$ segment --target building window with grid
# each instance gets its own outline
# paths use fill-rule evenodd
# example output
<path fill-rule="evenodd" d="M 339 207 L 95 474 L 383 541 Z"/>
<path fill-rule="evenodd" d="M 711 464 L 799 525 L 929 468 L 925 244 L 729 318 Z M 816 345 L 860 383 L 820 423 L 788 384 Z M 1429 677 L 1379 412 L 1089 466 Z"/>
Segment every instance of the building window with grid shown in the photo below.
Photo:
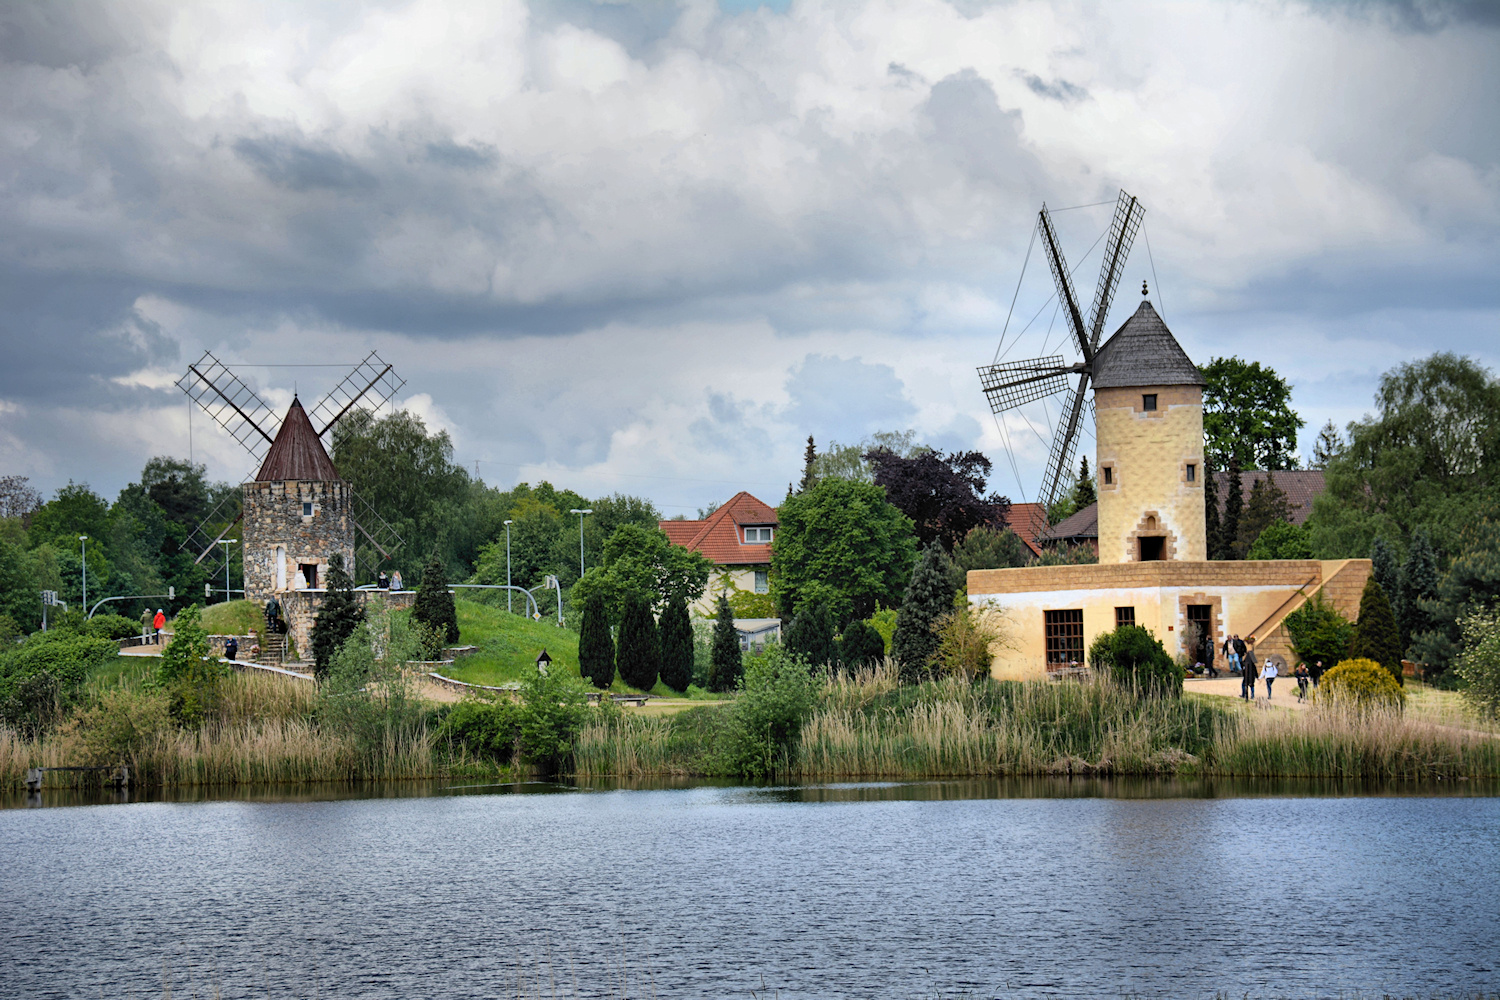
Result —
<path fill-rule="evenodd" d="M 765 544 L 772 542 L 773 529 L 770 527 L 747 527 L 743 530 L 746 544 Z"/>
<path fill-rule="evenodd" d="M 769 579 L 767 570 L 754 570 L 754 592 L 758 594 L 765 594 L 769 592 Z"/>
<path fill-rule="evenodd" d="M 1132 626 L 1136 624 L 1135 609 L 1132 605 L 1128 607 L 1115 607 L 1116 628 L 1128 625 Z"/>
<path fill-rule="evenodd" d="M 1083 614 L 1082 609 L 1044 610 L 1045 641 L 1047 664 L 1081 663 L 1084 659 L 1083 632 Z"/>

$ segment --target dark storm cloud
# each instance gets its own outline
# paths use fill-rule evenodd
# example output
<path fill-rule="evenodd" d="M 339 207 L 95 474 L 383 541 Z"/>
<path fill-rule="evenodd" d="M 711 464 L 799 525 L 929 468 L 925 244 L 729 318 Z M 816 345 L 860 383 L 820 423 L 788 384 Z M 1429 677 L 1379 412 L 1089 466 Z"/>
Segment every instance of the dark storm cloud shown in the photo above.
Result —
<path fill-rule="evenodd" d="M 1088 95 L 1087 90 L 1060 78 L 1049 83 L 1035 74 L 1020 74 L 1030 90 L 1040 96 L 1065 103 L 1086 99 Z"/>

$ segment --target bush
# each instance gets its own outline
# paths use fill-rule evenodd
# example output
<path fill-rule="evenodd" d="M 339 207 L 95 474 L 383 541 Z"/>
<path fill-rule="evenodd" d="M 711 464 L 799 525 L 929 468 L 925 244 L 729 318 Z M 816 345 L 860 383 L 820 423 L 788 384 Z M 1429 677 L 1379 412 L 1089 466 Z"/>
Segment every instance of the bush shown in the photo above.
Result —
<path fill-rule="evenodd" d="M 115 614 L 98 615 L 84 622 L 79 629 L 80 633 L 89 637 L 105 639 L 114 641 L 139 636 L 141 632 L 140 622 Z"/>
<path fill-rule="evenodd" d="M 173 730 L 169 698 L 159 692 L 134 690 L 129 688 L 113 688 L 102 692 L 97 703 L 81 710 L 61 727 L 58 735 L 67 759 L 78 766 L 111 766 L 123 763 L 136 768 L 138 758 L 148 752 L 158 739 Z"/>
<path fill-rule="evenodd" d="M 1319 590 L 1312 598 L 1287 616 L 1285 622 L 1296 656 L 1310 666 L 1319 661 L 1329 666 L 1348 658 L 1348 649 L 1353 633 L 1353 625 L 1338 612 Z"/>
<path fill-rule="evenodd" d="M 580 675 L 599 689 L 608 689 L 614 681 L 616 652 L 603 596 L 596 592 L 588 595 L 583 604 L 579 648 Z"/>
<path fill-rule="evenodd" d="M 685 692 L 693 679 L 694 651 L 693 633 L 686 602 L 681 596 L 675 596 L 669 600 L 661 616 L 659 627 L 661 646 L 661 681 L 669 688 L 677 692 Z"/>
<path fill-rule="evenodd" d="M 0 718 L 29 736 L 36 736 L 60 722 L 75 702 L 89 673 L 116 660 L 119 651 L 112 641 L 86 636 L 70 630 L 55 630 L 31 635 L 19 648 L 0 654 Z"/>
<path fill-rule="evenodd" d="M 734 587 L 728 598 L 735 617 L 743 619 L 770 618 L 778 617 L 775 599 L 769 593 L 761 594 Z"/>
<path fill-rule="evenodd" d="M 467 697 L 452 707 L 437 732 L 439 739 L 462 746 L 471 755 L 506 763 L 513 758 L 517 742 L 520 736 L 522 708 L 510 699 L 492 700 L 474 697 Z"/>
<path fill-rule="evenodd" d="M 1390 672 L 1377 662 L 1369 659 L 1355 658 L 1342 661 L 1323 676 L 1319 696 L 1337 704 L 1353 705 L 1360 708 L 1381 707 L 1401 708 L 1405 701 L 1405 693 Z"/>
<path fill-rule="evenodd" d="M 776 646 L 768 646 L 763 656 L 751 657 L 745 669 L 740 691 L 733 704 L 728 737 L 725 741 L 723 766 L 728 773 L 753 778 L 768 777 L 786 769 L 789 753 L 798 740 L 803 722 L 814 706 L 816 686 L 809 662 Z"/>
<path fill-rule="evenodd" d="M 661 657 L 660 637 L 648 603 L 645 598 L 636 593 L 625 597 L 624 609 L 620 626 L 616 663 L 617 670 L 624 683 L 639 690 L 648 691 L 655 685 L 658 675 Z"/>
<path fill-rule="evenodd" d="M 966 604 L 941 616 L 933 626 L 939 641 L 938 651 L 933 662 L 938 673 L 977 682 L 991 675 L 992 646 L 1006 641 L 1006 633 L 999 618 L 999 609 L 976 607 Z"/>
<path fill-rule="evenodd" d="M 545 676 L 539 674 L 525 680 L 522 690 L 523 702 L 518 721 L 519 742 L 523 759 L 548 777 L 561 771 L 571 759 L 576 741 L 589 712 L 585 690 L 581 684 L 557 671 Z"/>
<path fill-rule="evenodd" d="M 1088 654 L 1089 664 L 1096 670 L 1107 670 L 1116 682 L 1149 695 L 1180 697 L 1186 673 L 1165 650 L 1162 643 L 1148 630 L 1141 626 L 1125 625 L 1113 631 L 1100 634 L 1091 645 Z"/>
<path fill-rule="evenodd" d="M 460 635 L 454 599 L 448 588 L 448 583 L 442 563 L 435 553 L 426 566 L 413 606 L 411 616 L 413 620 L 441 630 L 447 643 L 458 642 Z"/>
<path fill-rule="evenodd" d="M 1476 611 L 1461 619 L 1460 624 L 1464 648 L 1455 663 L 1455 671 L 1467 684 L 1462 694 L 1482 715 L 1492 720 L 1500 716 L 1500 610 Z"/>
<path fill-rule="evenodd" d="M 788 652 L 801 657 L 814 666 L 826 666 L 836 661 L 837 657 L 833 627 L 826 605 L 815 599 L 808 599 L 798 605 L 794 619 L 786 630 L 783 645 Z"/>
<path fill-rule="evenodd" d="M 195 603 L 178 614 L 174 620 L 173 639 L 163 651 L 158 669 L 158 681 L 169 694 L 171 715 L 184 725 L 193 727 L 218 710 L 220 681 L 229 668 L 217 658 L 211 656 L 207 634 L 200 624 L 200 607 Z"/>
<path fill-rule="evenodd" d="M 885 652 L 885 643 L 879 632 L 866 621 L 856 619 L 846 627 L 839 643 L 839 661 L 844 668 L 851 671 L 868 668 L 877 664 L 883 659 Z"/>

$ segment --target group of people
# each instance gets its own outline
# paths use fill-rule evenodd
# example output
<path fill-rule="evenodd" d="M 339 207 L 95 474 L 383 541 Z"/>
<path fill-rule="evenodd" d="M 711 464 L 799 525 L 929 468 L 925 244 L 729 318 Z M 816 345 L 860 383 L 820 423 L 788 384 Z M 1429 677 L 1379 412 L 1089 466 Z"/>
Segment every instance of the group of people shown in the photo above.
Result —
<path fill-rule="evenodd" d="M 142 628 L 142 643 L 160 645 L 163 631 L 167 622 L 163 609 L 157 608 L 153 617 L 151 610 L 147 608 L 141 616 Z"/>
<path fill-rule="evenodd" d="M 1257 679 L 1265 681 L 1266 699 L 1271 701 L 1274 681 L 1279 677 L 1284 664 L 1278 656 L 1266 657 L 1264 664 L 1258 660 L 1254 650 L 1255 637 L 1251 636 L 1246 640 L 1234 633 L 1224 640 L 1222 649 L 1231 666 L 1231 672 L 1241 676 L 1241 697 L 1247 700 L 1255 700 L 1255 683 Z M 1299 700 L 1305 700 L 1310 686 L 1316 687 L 1324 670 L 1323 662 L 1318 659 L 1312 667 L 1300 661 L 1291 673 L 1297 683 Z"/>
<path fill-rule="evenodd" d="M 403 581 L 399 570 L 393 570 L 389 576 L 382 570 L 378 577 L 378 589 L 399 591 L 404 589 Z"/>

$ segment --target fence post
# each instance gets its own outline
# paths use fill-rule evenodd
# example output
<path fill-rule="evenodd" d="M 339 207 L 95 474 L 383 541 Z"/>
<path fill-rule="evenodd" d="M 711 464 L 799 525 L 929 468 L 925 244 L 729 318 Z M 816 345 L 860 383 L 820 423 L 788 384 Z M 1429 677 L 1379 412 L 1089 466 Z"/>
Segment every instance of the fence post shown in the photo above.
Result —
<path fill-rule="evenodd" d="M 28 768 L 26 774 L 26 785 L 29 792 L 38 792 L 41 786 L 44 772 L 41 768 Z"/>

